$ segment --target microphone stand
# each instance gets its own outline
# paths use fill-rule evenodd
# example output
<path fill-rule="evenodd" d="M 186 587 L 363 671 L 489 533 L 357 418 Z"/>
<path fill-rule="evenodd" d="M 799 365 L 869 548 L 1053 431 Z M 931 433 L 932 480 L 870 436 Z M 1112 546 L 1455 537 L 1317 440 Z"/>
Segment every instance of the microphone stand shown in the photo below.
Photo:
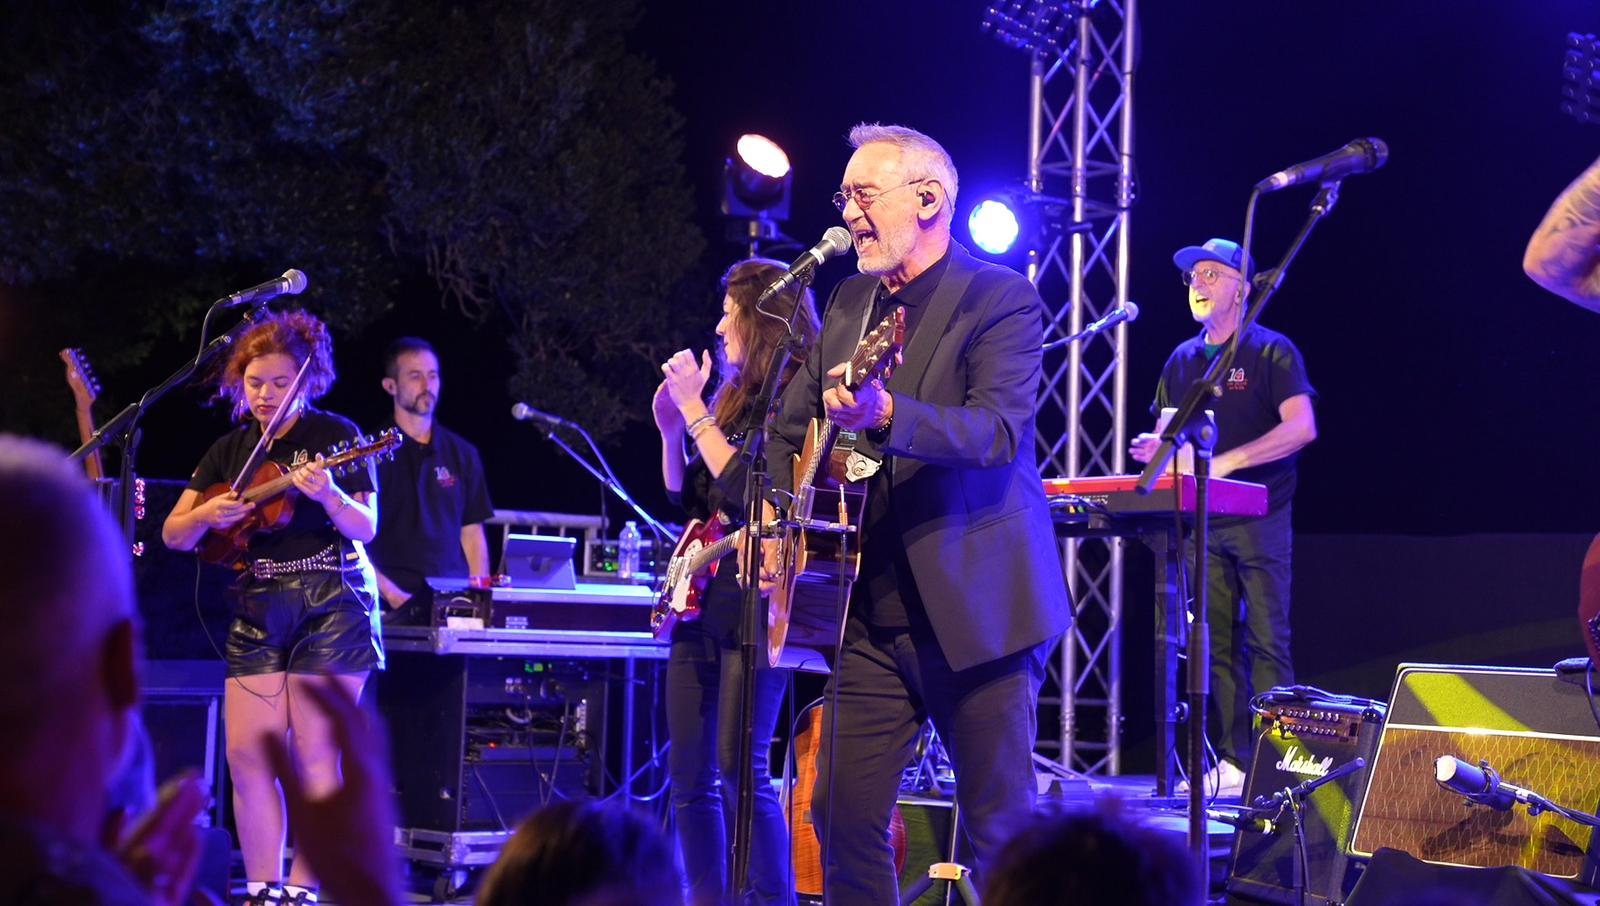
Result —
<path fill-rule="evenodd" d="M 1267 303 L 1280 287 L 1289 267 L 1315 227 L 1336 205 L 1340 183 L 1336 180 L 1324 183 L 1310 205 L 1308 216 L 1277 267 L 1269 272 L 1227 346 L 1218 354 L 1202 378 L 1191 387 L 1161 436 L 1161 445 L 1143 471 L 1134 491 L 1147 495 L 1183 443 L 1195 444 L 1195 484 L 1193 606 L 1188 643 L 1187 697 L 1189 725 L 1186 766 L 1190 779 L 1189 802 L 1189 846 L 1196 869 L 1203 878 L 1209 866 L 1204 804 L 1205 726 L 1210 674 L 1210 646 L 1207 599 L 1208 485 L 1211 459 L 1216 439 L 1216 426 L 1203 412 L 1205 402 L 1222 396 L 1220 379 L 1234 360 L 1241 334 L 1256 322 Z M 1241 263 L 1249 261 L 1249 242 L 1255 207 L 1261 193 L 1259 189 L 1252 191 L 1247 207 L 1245 238 Z"/>
<path fill-rule="evenodd" d="M 137 423 L 147 409 L 172 389 L 188 380 L 255 324 L 268 300 L 263 298 L 254 302 L 233 327 L 203 345 L 196 357 L 184 363 L 178 370 L 95 430 L 88 440 L 68 456 L 69 460 L 78 462 L 109 444 L 117 443 L 121 450 L 118 485 L 114 493 L 115 516 L 129 546 L 136 544 L 134 503 L 138 495 L 134 488 L 134 462 L 142 435 Z M 213 303 L 213 309 L 228 302 L 228 296 Z"/>
<path fill-rule="evenodd" d="M 744 902 L 748 887 L 754 815 L 754 716 L 758 642 L 763 637 L 764 611 L 759 587 L 762 558 L 762 505 L 771 488 L 766 457 L 766 435 L 781 403 L 776 389 L 802 340 L 794 326 L 804 306 L 797 303 L 786 322 L 788 329 L 773 356 L 758 396 L 751 402 L 745 436 L 739 457 L 746 467 L 745 486 L 746 530 L 742 545 L 743 561 L 754 575 L 746 575 L 740 624 L 740 722 L 737 757 L 739 767 L 729 889 L 732 902 Z M 792 288 L 798 300 L 814 280 L 815 267 L 800 272 Z"/>
<path fill-rule="evenodd" d="M 599 469 L 554 432 L 557 426 L 540 422 L 536 423 L 540 431 L 554 444 L 588 472 L 608 490 L 630 507 L 651 530 L 655 536 L 656 550 L 654 556 L 659 558 L 662 548 L 662 539 L 672 534 L 668 528 L 642 508 L 614 477 L 588 432 L 578 424 L 563 420 L 563 425 L 570 427 L 579 433 L 599 458 L 605 471 Z"/>

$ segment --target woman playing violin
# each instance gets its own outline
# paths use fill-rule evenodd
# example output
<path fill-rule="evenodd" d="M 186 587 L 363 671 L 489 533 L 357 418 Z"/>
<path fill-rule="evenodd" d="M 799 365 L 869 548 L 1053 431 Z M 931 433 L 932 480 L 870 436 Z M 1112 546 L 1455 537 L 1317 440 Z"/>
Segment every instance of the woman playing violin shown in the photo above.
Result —
<path fill-rule="evenodd" d="M 233 782 L 236 825 L 252 903 L 315 903 L 315 880 L 298 857 L 283 888 L 282 855 L 287 820 L 275 771 L 262 740 L 269 735 L 289 740 L 312 797 L 337 789 L 340 776 L 336 743 L 305 689 L 320 677 L 333 676 L 358 697 L 371 671 L 384 667 L 375 578 L 363 546 L 377 533 L 376 486 L 370 466 L 363 465 L 338 480 L 323 465 L 321 451 L 360 435 L 351 420 L 310 406 L 334 383 L 332 348 L 326 325 L 312 315 L 298 311 L 269 316 L 242 335 L 222 371 L 218 393 L 242 424 L 213 443 L 163 526 L 162 539 L 172 549 L 191 550 L 209 533 L 232 529 L 272 501 L 252 502 L 234 492 L 206 496 L 206 489 L 233 482 L 244 469 L 273 416 L 283 409 L 260 474 L 276 476 L 289 469 L 293 515 L 282 528 L 249 535 L 227 643 L 226 751 Z M 289 393 L 304 365 L 301 391 Z"/>

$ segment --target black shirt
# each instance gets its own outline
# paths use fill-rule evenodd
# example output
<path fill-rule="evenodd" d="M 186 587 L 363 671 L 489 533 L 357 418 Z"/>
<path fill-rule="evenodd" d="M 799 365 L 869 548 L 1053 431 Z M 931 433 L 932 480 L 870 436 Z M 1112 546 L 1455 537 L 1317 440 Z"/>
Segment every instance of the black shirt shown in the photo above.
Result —
<path fill-rule="evenodd" d="M 1217 453 L 1222 453 L 1262 436 L 1282 422 L 1278 407 L 1286 400 L 1303 393 L 1315 400 L 1316 392 L 1309 382 L 1299 350 L 1286 336 L 1256 324 L 1242 332 L 1237 356 L 1222 380 L 1223 396 L 1205 407 L 1215 411 L 1218 425 Z M 1200 335 L 1178 346 L 1165 365 L 1150 412 L 1157 415 L 1162 407 L 1176 406 L 1194 382 L 1204 375 L 1216 351 L 1208 355 L 1204 329 Z M 1238 470 L 1230 478 L 1264 484 L 1269 488 L 1269 511 L 1276 512 L 1291 501 L 1296 485 L 1297 453 L 1276 461 Z"/>
<path fill-rule="evenodd" d="M 696 455 L 686 464 L 682 490 L 675 494 L 669 491 L 669 495 L 690 518 L 706 521 L 725 516 L 727 520 L 726 530 L 731 532 L 744 523 L 747 514 L 743 504 L 746 479 L 745 466 L 737 453 L 725 467 L 720 477 L 713 477 L 709 468 L 700 456 Z M 738 618 L 744 593 L 737 581 L 737 550 L 722 558 L 700 602 L 701 610 L 699 629 L 713 635 L 725 646 L 737 645 Z M 743 435 L 729 435 L 728 440 L 737 450 L 742 447 Z M 743 425 L 743 415 L 733 421 L 735 425 Z"/>
<path fill-rule="evenodd" d="M 925 621 L 922 602 L 905 552 L 904 541 L 889 497 L 894 460 L 879 453 L 867 435 L 858 440 L 857 449 L 875 459 L 883 458 L 883 465 L 868 481 L 868 494 L 859 543 L 863 544 L 861 573 L 852 596 L 852 607 L 871 627 L 900 628 L 911 626 L 914 614 L 919 625 Z M 879 282 L 866 331 L 872 329 L 898 306 L 905 308 L 905 344 L 909 341 L 948 267 L 950 256 L 948 249 L 944 256 L 893 295 Z"/>
<path fill-rule="evenodd" d="M 425 444 L 405 435 L 392 461 L 385 460 L 376 466 L 379 485 L 378 534 L 368 548 L 376 568 L 406 592 L 415 595 L 425 590 L 427 576 L 466 578 L 471 573 L 461 542 L 461 527 L 484 522 L 493 515 L 480 455 L 474 445 L 435 421 L 430 442 Z"/>
<path fill-rule="evenodd" d="M 297 497 L 290 523 L 281 530 L 255 532 L 247 548 L 247 559 L 293 560 L 310 556 L 343 538 L 321 505 L 301 498 L 292 487 L 286 492 Z M 331 447 L 342 440 L 359 444 L 360 429 L 350 420 L 335 414 L 306 407 L 288 432 L 276 440 L 264 459 L 288 467 L 314 459 L 317 453 L 328 454 Z M 202 492 L 213 485 L 231 483 L 243 467 L 261 435 L 261 425 L 253 419 L 219 438 L 203 456 L 187 487 Z M 370 461 L 355 465 L 343 476 L 331 475 L 337 486 L 350 495 L 377 488 Z"/>

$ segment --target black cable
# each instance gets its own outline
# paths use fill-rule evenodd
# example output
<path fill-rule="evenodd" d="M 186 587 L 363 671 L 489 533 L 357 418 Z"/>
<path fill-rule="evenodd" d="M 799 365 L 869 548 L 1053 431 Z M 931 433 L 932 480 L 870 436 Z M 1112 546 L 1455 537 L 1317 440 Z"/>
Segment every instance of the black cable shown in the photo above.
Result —
<path fill-rule="evenodd" d="M 473 763 L 471 772 L 493 813 L 496 820 L 502 831 L 508 832 L 512 829 L 507 825 L 490 789 L 482 777 L 478 765 Z"/>

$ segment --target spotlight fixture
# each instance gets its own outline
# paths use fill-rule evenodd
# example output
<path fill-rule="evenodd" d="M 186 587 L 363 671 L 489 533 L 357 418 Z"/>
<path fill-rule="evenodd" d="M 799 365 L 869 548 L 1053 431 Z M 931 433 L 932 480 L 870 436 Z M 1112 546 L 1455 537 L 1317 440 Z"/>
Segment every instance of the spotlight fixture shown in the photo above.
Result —
<path fill-rule="evenodd" d="M 992 198 L 984 200 L 972 209 L 968 219 L 968 229 L 974 243 L 983 251 L 992 255 L 1004 255 L 1010 251 L 1020 233 L 1020 223 L 1016 214 L 1002 198 Z"/>
<path fill-rule="evenodd" d="M 736 142 L 736 154 L 725 161 L 721 212 L 727 216 L 765 221 L 783 222 L 789 217 L 792 172 L 787 154 L 772 140 L 757 134 L 744 134 Z"/>
<path fill-rule="evenodd" d="M 1071 204 L 1068 199 L 1030 192 L 1022 188 L 989 193 L 970 212 L 967 223 L 970 236 L 979 249 L 992 256 L 1008 255 L 1020 241 L 1027 248 L 1038 249 L 1060 236 L 1073 232 L 1087 232 L 1092 226 L 1087 223 L 1071 224 Z"/>
<path fill-rule="evenodd" d="M 1072 25 L 1093 6 L 1095 0 L 1010 0 L 989 6 L 984 13 L 981 28 L 1008 46 L 1032 52 L 1047 51 L 1063 55 L 1075 39 L 1070 32 Z"/>

